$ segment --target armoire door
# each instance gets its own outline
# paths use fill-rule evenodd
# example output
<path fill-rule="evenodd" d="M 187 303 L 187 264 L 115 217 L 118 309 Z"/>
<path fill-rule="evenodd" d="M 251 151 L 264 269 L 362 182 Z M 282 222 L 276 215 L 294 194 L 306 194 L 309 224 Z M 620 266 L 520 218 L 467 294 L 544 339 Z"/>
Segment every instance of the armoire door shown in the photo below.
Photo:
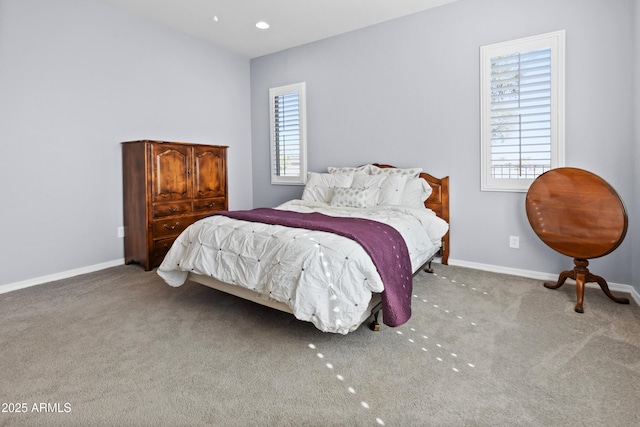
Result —
<path fill-rule="evenodd" d="M 216 147 L 196 146 L 194 149 L 194 197 L 199 198 L 209 198 L 225 196 L 227 188 L 226 177 L 226 148 L 222 147 Z"/>
<path fill-rule="evenodd" d="M 175 144 L 161 143 L 161 144 L 151 144 L 152 176 L 152 201 L 157 202 L 173 200 L 189 199 L 190 195 L 191 153 L 191 147 L 181 144 Z"/>

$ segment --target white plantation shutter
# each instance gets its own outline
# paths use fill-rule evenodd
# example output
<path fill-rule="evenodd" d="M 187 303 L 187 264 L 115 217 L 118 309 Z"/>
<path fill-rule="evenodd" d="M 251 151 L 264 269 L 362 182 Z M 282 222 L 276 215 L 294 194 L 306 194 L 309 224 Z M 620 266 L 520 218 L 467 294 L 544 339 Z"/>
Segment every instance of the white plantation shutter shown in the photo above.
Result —
<path fill-rule="evenodd" d="M 300 171 L 300 148 L 299 144 L 300 138 L 299 93 L 291 93 L 275 96 L 273 100 L 274 106 L 274 147 L 275 151 L 273 159 L 273 165 L 277 176 L 298 176 Z"/>
<path fill-rule="evenodd" d="M 491 59 L 491 172 L 492 178 L 533 178 L 550 169 L 551 165 L 551 82 L 550 48 L 496 57 Z"/>
<path fill-rule="evenodd" d="M 269 89 L 270 105 L 270 118 L 271 172 L 271 184 L 304 184 L 306 177 L 306 143 L 305 82 L 291 85 Z"/>
<path fill-rule="evenodd" d="M 482 186 L 482 190 L 526 191 L 533 180 L 542 173 L 563 164 L 564 158 L 563 92 L 564 80 L 564 31 L 481 47 L 482 99 Z"/>

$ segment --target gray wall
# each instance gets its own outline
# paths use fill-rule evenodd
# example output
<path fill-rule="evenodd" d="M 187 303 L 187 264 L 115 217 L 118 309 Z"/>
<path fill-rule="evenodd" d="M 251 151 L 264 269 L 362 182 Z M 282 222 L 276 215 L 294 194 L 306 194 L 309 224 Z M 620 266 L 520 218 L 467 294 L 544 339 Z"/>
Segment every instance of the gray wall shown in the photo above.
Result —
<path fill-rule="evenodd" d="M 252 204 L 250 158 L 250 69 L 248 60 L 94 0 L 0 0 L 0 180 L 2 184 L 0 218 L 0 285 L 11 283 L 108 262 L 123 258 L 123 243 L 115 231 L 122 223 L 121 141 L 147 138 L 229 145 L 230 208 L 250 208 Z"/>
<path fill-rule="evenodd" d="M 324 171 L 328 165 L 352 165 L 381 160 L 400 166 L 420 166 L 436 176 L 452 176 L 452 260 L 557 274 L 559 270 L 571 267 L 571 260 L 553 253 L 530 230 L 524 212 L 524 194 L 479 192 L 479 45 L 562 29 L 567 29 L 567 165 L 590 169 L 607 179 L 621 194 L 629 211 L 630 231 L 623 245 L 610 256 L 591 261 L 591 270 L 613 282 L 640 286 L 640 229 L 638 219 L 640 212 L 640 133 L 639 82 L 634 77 L 640 67 L 640 0 L 462 0 L 430 11 L 264 57 L 250 61 L 94 0 L 0 0 L 0 175 L 2 190 L 0 265 L 0 285 L 122 259 L 122 239 L 116 238 L 116 227 L 122 224 L 121 141 L 148 138 L 229 145 L 231 209 L 274 205 L 301 195 L 302 187 L 269 185 L 267 89 L 299 81 L 307 81 L 310 171 Z M 521 249 L 508 249 L 508 235 L 521 236 Z"/>
<path fill-rule="evenodd" d="M 473 263 L 553 274 L 574 267 L 571 259 L 557 254 L 543 244 L 531 230 L 525 215 L 525 193 L 480 192 L 479 89 L 479 46 L 562 29 L 566 30 L 567 63 L 566 114 L 566 164 L 598 173 L 616 188 L 630 209 L 631 222 L 638 219 L 637 189 L 638 174 L 632 153 L 638 158 L 634 130 L 634 59 L 635 0 L 461 0 L 454 3 L 372 27 L 252 60 L 251 74 L 254 206 L 271 206 L 301 195 L 302 187 L 269 185 L 268 88 L 305 80 L 307 85 L 309 171 L 325 171 L 327 166 L 355 165 L 377 161 L 402 166 L 419 166 L 436 176 L 451 176 L 451 262 Z M 637 230 L 611 255 L 591 261 L 591 270 L 613 283 L 634 285 L 640 290 L 638 267 L 630 267 L 640 251 Z M 509 235 L 520 235 L 520 249 L 508 248 Z"/>

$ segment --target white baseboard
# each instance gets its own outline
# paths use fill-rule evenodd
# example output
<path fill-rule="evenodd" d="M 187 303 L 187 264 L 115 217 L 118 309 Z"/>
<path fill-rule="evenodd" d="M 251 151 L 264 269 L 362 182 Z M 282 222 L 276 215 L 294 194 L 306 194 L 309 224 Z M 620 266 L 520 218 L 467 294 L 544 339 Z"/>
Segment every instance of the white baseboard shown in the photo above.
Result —
<path fill-rule="evenodd" d="M 2 285 L 0 285 L 0 294 L 16 290 L 64 279 L 124 264 L 124 259 L 119 259 L 111 261 L 45 276 L 35 278 L 19 282 Z M 470 268 L 485 271 L 512 275 L 548 281 L 553 281 L 557 280 L 558 275 L 556 274 L 533 271 L 479 263 L 453 259 L 449 259 L 449 264 L 451 265 Z M 609 287 L 612 291 L 629 293 L 637 304 L 640 305 L 640 295 L 636 289 L 630 285 L 614 283 L 608 283 Z M 597 284 L 590 283 L 585 286 L 594 287 L 598 287 Z"/>
<path fill-rule="evenodd" d="M 124 258 L 120 259 L 75 269 L 53 274 L 30 279 L 24 281 L 1 285 L 0 286 L 0 294 L 50 282 L 69 278 L 83 274 L 89 273 L 124 264 Z"/>
<path fill-rule="evenodd" d="M 479 270 L 512 275 L 554 282 L 558 279 L 558 274 L 540 272 L 506 267 L 479 263 L 465 261 L 452 259 L 449 259 L 449 265 L 465 267 Z M 621 284 L 613 282 L 607 282 L 608 285 L 611 291 L 627 293 L 631 295 L 636 304 L 640 305 L 640 294 L 633 286 L 625 284 Z M 587 283 L 585 286 L 599 288 L 599 285 L 595 283 Z M 569 278 L 567 283 L 576 283 Z"/>

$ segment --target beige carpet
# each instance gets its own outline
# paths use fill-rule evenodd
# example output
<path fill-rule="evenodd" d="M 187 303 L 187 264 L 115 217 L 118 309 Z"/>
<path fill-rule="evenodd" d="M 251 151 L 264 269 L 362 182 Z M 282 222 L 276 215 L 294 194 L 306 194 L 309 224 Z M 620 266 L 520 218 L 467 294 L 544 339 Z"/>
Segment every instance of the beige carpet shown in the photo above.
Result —
<path fill-rule="evenodd" d="M 231 297 L 192 282 L 175 289 L 168 286 L 153 272 L 145 272 L 137 266 L 121 266 L 66 280 L 0 295 L 0 401 L 0 426 L 156 426 L 161 425 L 278 426 L 640 426 L 640 309 L 634 302 L 622 306 L 609 300 L 599 289 L 586 289 L 584 314 L 574 313 L 575 287 L 568 284 L 558 290 L 547 290 L 540 281 L 436 264 L 436 275 L 421 273 L 414 280 L 414 311 L 412 319 L 402 327 L 374 332 L 365 327 L 347 336 L 325 334 L 289 315 Z M 3 412 L 20 408 L 27 412 Z"/>

